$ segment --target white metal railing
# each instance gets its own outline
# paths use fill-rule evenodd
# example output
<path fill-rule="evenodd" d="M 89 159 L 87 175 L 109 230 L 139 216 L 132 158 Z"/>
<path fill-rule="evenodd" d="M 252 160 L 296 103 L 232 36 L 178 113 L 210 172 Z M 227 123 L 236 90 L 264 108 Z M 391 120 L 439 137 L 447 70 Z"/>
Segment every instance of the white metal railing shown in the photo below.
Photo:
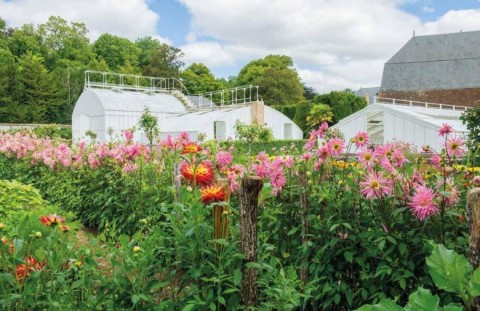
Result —
<path fill-rule="evenodd" d="M 383 104 L 388 104 L 405 106 L 425 108 L 442 109 L 456 111 L 465 111 L 471 107 L 453 105 L 447 104 L 435 103 L 416 101 L 400 99 L 380 97 L 376 96 L 374 98 L 374 103 Z"/>
<path fill-rule="evenodd" d="M 192 95 L 199 98 L 197 98 L 197 103 L 196 103 L 199 108 L 212 108 L 220 106 L 244 104 L 247 103 L 261 100 L 259 93 L 259 86 L 247 85 L 249 86 L 242 86 L 226 89 L 198 94 Z"/>
<path fill-rule="evenodd" d="M 85 73 L 85 88 L 98 88 L 113 89 L 133 91 L 138 91 L 155 93 L 170 92 L 176 90 L 189 93 L 184 84 L 179 79 L 173 78 L 165 78 L 135 75 L 87 70 Z"/>
<path fill-rule="evenodd" d="M 227 89 L 196 94 L 190 94 L 188 90 L 182 81 L 176 78 L 167 78 L 144 76 L 88 70 L 85 73 L 85 88 L 100 88 L 114 90 L 121 90 L 154 93 L 167 93 L 181 97 L 187 106 L 192 109 L 214 108 L 229 105 L 238 105 L 261 100 L 259 93 L 259 86 L 247 85 L 249 86 L 240 86 Z"/>

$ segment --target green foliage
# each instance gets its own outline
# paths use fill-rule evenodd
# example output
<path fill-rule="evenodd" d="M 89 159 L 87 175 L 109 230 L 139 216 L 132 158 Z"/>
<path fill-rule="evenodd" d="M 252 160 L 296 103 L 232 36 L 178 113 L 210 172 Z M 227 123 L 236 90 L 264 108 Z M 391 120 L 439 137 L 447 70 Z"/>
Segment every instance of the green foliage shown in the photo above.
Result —
<path fill-rule="evenodd" d="M 180 74 L 180 68 L 185 64 L 180 59 L 182 58 L 183 54 L 180 49 L 168 45 L 164 43 L 160 43 L 158 40 L 151 37 L 145 37 L 137 40 L 135 44 L 140 48 L 139 65 L 142 69 L 143 75 L 159 77 L 178 77 Z"/>
<path fill-rule="evenodd" d="M 289 56 L 279 55 L 269 55 L 262 59 L 252 61 L 242 68 L 237 78 L 236 85 L 260 85 L 259 92 L 262 98 L 267 105 L 285 105 L 295 103 L 303 99 L 303 87 L 296 71 L 293 67 L 293 61 Z"/>
<path fill-rule="evenodd" d="M 152 148 L 154 140 L 156 139 L 159 134 L 158 121 L 157 117 L 151 113 L 149 109 L 145 108 L 142 115 L 141 116 L 139 122 L 139 127 L 142 129 L 146 136 L 149 142 L 150 148 Z"/>
<path fill-rule="evenodd" d="M 42 138 L 47 138 L 45 137 L 54 138 L 59 138 L 69 140 L 73 139 L 72 138 L 72 129 L 70 128 L 61 127 L 55 124 L 51 124 L 47 125 L 44 125 L 33 128 L 33 132 L 37 137 Z"/>
<path fill-rule="evenodd" d="M 468 310 L 470 310 L 474 298 L 480 296 L 480 267 L 473 271 L 472 266 L 464 256 L 460 255 L 454 251 L 446 249 L 443 245 L 434 244 L 432 254 L 425 259 L 428 266 L 429 273 L 433 280 L 436 286 L 440 289 L 457 294 L 463 301 Z M 451 303 L 442 307 L 440 305 L 440 298 L 436 295 L 432 295 L 430 290 L 419 287 L 417 291 L 413 292 L 409 297 L 408 303 L 403 309 L 390 300 L 385 299 L 374 305 L 366 305 L 358 309 L 358 311 L 381 310 L 404 310 L 411 311 L 422 310 L 426 311 L 435 310 L 441 311 L 442 310 L 460 311 L 464 309 L 460 304 Z"/>
<path fill-rule="evenodd" d="M 280 106 L 274 106 L 273 108 L 279 111 L 285 115 L 292 120 L 294 119 L 297 107 L 297 105 L 282 105 Z"/>
<path fill-rule="evenodd" d="M 338 122 L 342 119 L 350 115 L 363 108 L 367 105 L 365 98 L 355 95 L 351 90 L 346 90 L 344 91 L 333 91 L 328 94 L 318 95 L 314 98 L 314 102 L 318 104 L 325 104 L 331 107 L 333 112 L 334 118 L 333 117 L 334 124 Z"/>
<path fill-rule="evenodd" d="M 216 80 L 214 76 L 211 72 L 209 68 L 202 64 L 197 63 L 193 63 L 184 70 L 181 74 L 181 78 L 183 79 L 184 83 L 188 90 L 192 94 L 198 94 L 217 90 L 222 89 L 222 84 L 220 81 Z"/>
<path fill-rule="evenodd" d="M 307 125 L 311 127 L 312 128 L 318 128 L 323 122 L 332 123 L 333 121 L 333 117 L 334 117 L 332 109 L 327 105 L 322 104 L 318 104 L 313 106 L 309 113 L 309 114 L 306 119 L 307 123 Z"/>
<path fill-rule="evenodd" d="M 248 147 L 248 155 L 252 154 L 251 153 L 251 146 L 254 141 L 267 142 L 273 139 L 273 135 L 270 129 L 266 127 L 255 122 L 250 125 L 241 122 L 237 120 L 237 121 L 234 127 L 235 131 L 236 138 L 247 143 Z"/>
<path fill-rule="evenodd" d="M 280 155 L 284 154 L 295 155 L 299 155 L 302 153 L 305 140 L 270 140 L 272 141 L 264 142 L 259 141 L 253 142 L 250 146 L 252 154 L 258 154 L 264 151 L 271 155 Z M 220 142 L 220 146 L 224 148 L 222 149 L 228 150 L 230 146 L 234 147 L 233 153 L 232 153 L 235 160 L 240 163 L 248 163 L 248 156 L 249 144 L 244 141 L 237 141 L 232 141 Z"/>
<path fill-rule="evenodd" d="M 313 103 L 309 101 L 305 100 L 298 103 L 297 102 L 295 114 L 293 120 L 302 130 L 304 134 L 304 136 L 309 134 L 308 133 L 310 128 L 308 124 L 307 123 L 307 118 L 309 115 L 313 107 Z"/>
<path fill-rule="evenodd" d="M 118 70 L 121 66 L 125 66 L 127 63 L 136 65 L 138 63 L 140 55 L 140 48 L 128 39 L 108 34 L 102 34 L 93 45 L 93 50 L 99 59 L 100 60 L 104 60 L 108 65 L 110 69 L 114 70 Z"/>

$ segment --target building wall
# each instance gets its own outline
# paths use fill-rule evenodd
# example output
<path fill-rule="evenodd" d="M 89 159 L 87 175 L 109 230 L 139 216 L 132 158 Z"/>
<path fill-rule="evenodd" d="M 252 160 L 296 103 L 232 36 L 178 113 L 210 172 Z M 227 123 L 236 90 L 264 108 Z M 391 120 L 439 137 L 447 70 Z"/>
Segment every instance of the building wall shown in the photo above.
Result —
<path fill-rule="evenodd" d="M 378 96 L 382 97 L 409 100 L 416 101 L 447 104 L 462 106 L 468 106 L 472 107 L 476 101 L 480 101 L 480 87 L 476 88 L 461 89 L 439 90 L 411 91 L 381 91 Z"/>
<path fill-rule="evenodd" d="M 285 124 L 291 124 L 291 139 L 303 139 L 303 133 L 299 127 L 290 119 L 280 112 L 268 106 L 264 106 L 264 116 L 265 126 L 271 129 L 273 135 L 275 139 L 286 139 L 285 134 Z"/>
<path fill-rule="evenodd" d="M 385 112 L 385 131 L 384 142 L 390 142 L 401 141 L 410 143 L 420 149 L 423 145 L 428 145 L 438 151 L 441 149 L 442 140 L 439 138 L 437 129 L 408 119 L 391 112 Z"/>

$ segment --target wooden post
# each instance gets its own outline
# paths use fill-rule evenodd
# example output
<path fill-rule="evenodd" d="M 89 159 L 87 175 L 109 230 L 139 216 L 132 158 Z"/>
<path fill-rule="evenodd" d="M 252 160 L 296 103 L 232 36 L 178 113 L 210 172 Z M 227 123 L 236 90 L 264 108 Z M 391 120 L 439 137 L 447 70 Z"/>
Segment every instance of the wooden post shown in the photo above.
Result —
<path fill-rule="evenodd" d="M 230 212 L 229 206 L 214 206 L 214 239 L 226 239 L 228 236 L 228 232 L 229 218 L 222 214 L 225 212 Z M 230 203 L 230 186 L 228 180 L 223 178 L 217 179 L 217 184 L 222 187 L 225 193 L 225 202 Z"/>
<path fill-rule="evenodd" d="M 307 189 L 308 189 L 308 179 L 306 173 L 303 171 L 299 171 L 298 177 L 300 188 L 301 186 L 300 193 L 301 219 L 302 221 L 302 245 L 305 246 L 308 241 L 308 233 L 309 225 L 307 217 L 308 209 L 309 205 Z M 302 267 L 300 273 L 300 278 L 304 284 L 308 284 L 308 271 L 309 261 L 308 256 L 302 260 Z"/>
<path fill-rule="evenodd" d="M 239 191 L 240 201 L 240 228 L 241 250 L 245 257 L 242 269 L 242 280 L 241 295 L 242 303 L 247 307 L 257 306 L 258 290 L 257 286 L 258 272 L 257 268 L 247 268 L 244 264 L 251 262 L 257 262 L 257 219 L 258 197 L 263 185 L 262 179 L 257 176 L 246 176 L 242 178 Z"/>
<path fill-rule="evenodd" d="M 475 270 L 480 264 L 480 188 L 475 188 L 468 191 L 467 200 L 467 210 L 470 229 L 470 238 L 469 245 L 470 251 L 469 258 L 470 262 Z M 474 299 L 473 310 L 480 310 L 480 296 Z"/>

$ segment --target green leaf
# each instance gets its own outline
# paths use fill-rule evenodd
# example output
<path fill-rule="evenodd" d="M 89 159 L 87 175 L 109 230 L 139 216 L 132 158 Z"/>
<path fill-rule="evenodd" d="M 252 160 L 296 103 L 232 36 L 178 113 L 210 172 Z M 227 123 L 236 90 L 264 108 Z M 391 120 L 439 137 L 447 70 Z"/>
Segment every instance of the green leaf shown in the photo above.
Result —
<path fill-rule="evenodd" d="M 429 268 L 429 272 L 435 284 L 438 288 L 458 294 L 462 299 L 467 300 L 466 290 L 468 286 L 468 276 L 472 273 L 473 269 L 471 265 L 465 257 L 458 254 L 452 250 L 448 250 L 442 245 L 434 245 L 433 254 L 425 259 Z"/>
<path fill-rule="evenodd" d="M 416 291 L 410 295 L 408 303 L 405 307 L 405 311 L 440 311 L 441 309 L 439 305 L 439 298 L 437 295 L 433 296 L 429 290 L 419 287 L 417 291 Z"/>
<path fill-rule="evenodd" d="M 353 259 L 353 254 L 351 252 L 347 251 L 345 251 L 344 256 L 347 261 L 351 263 L 352 263 Z"/>
<path fill-rule="evenodd" d="M 452 304 L 447 305 L 443 307 L 443 311 L 464 311 L 464 309 L 462 305 L 458 304 L 450 303 Z"/>
<path fill-rule="evenodd" d="M 480 296 L 480 268 L 477 268 L 473 273 L 472 277 L 469 283 L 468 292 L 471 295 L 469 296 L 475 297 Z"/>
<path fill-rule="evenodd" d="M 356 310 L 358 311 L 403 311 L 403 308 L 402 308 L 395 303 L 395 301 L 388 299 L 383 299 L 385 300 L 381 300 L 378 304 L 374 305 L 365 305 Z"/>

